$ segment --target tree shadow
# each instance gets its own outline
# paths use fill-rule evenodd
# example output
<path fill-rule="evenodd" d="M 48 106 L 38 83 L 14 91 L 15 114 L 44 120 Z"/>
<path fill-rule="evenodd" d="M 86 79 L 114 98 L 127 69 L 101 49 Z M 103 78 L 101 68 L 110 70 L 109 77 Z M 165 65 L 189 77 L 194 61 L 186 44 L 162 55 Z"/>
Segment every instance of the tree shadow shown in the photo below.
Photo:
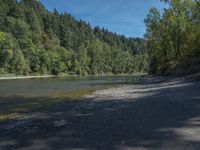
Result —
<path fill-rule="evenodd" d="M 153 149 L 188 149 L 197 150 L 200 146 L 200 139 L 199 135 L 200 131 L 200 103 L 199 82 L 192 84 L 186 84 L 182 86 L 165 88 L 158 90 L 152 95 L 136 99 L 116 100 L 97 100 L 93 99 L 71 100 L 60 103 L 53 107 L 42 110 L 36 110 L 29 113 L 29 117 L 22 119 L 4 121 L 0 122 L 0 149 L 5 150 L 15 149 L 26 150 L 44 149 L 51 150 L 55 149 L 58 150 L 78 149 L 85 150 L 104 150 Z"/>

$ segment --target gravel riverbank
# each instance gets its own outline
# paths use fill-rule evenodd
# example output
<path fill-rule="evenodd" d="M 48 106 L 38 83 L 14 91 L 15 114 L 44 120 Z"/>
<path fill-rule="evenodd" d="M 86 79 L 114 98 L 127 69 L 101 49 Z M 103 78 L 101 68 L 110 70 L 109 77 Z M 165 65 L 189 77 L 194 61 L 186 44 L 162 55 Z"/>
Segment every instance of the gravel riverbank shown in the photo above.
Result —
<path fill-rule="evenodd" d="M 187 77 L 189 78 L 156 77 L 147 76 L 135 85 L 122 85 L 115 88 L 97 91 L 92 95 L 86 96 L 80 100 L 72 100 L 66 101 L 52 108 L 33 112 L 25 115 L 28 116 L 21 119 L 4 121 L 0 122 L 0 150 L 7 150 L 59 150 L 199 150 L 200 146 L 200 83 L 199 78 Z"/>

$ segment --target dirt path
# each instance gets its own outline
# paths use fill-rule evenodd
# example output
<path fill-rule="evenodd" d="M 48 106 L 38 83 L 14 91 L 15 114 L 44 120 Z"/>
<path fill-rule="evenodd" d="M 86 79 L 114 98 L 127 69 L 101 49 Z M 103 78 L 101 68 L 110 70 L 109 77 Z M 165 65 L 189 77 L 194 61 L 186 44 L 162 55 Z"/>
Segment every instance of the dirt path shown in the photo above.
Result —
<path fill-rule="evenodd" d="M 196 80 L 180 78 L 162 78 L 147 77 L 136 85 L 124 85 L 114 88 L 95 92 L 93 95 L 84 97 L 82 100 L 73 100 L 65 102 L 52 108 L 35 112 L 28 114 L 24 118 L 17 120 L 12 120 L 0 122 L 0 150 L 7 150 L 58 150 L 200 150 L 200 81 Z"/>

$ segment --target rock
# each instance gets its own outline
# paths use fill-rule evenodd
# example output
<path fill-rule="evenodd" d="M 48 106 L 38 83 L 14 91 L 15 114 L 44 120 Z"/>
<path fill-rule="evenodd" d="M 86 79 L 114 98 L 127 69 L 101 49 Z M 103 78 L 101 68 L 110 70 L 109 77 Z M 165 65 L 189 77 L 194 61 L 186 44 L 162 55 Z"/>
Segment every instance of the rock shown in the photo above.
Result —
<path fill-rule="evenodd" d="M 63 120 L 58 120 L 60 121 L 55 121 L 54 123 L 54 127 L 60 127 L 66 125 L 67 121 Z"/>

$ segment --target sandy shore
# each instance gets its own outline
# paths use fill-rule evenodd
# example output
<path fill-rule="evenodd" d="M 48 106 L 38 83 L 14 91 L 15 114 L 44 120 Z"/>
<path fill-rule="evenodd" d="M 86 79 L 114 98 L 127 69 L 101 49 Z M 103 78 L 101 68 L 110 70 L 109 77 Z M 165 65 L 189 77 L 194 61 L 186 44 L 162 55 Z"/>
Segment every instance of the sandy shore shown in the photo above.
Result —
<path fill-rule="evenodd" d="M 27 114 L 22 118 L 14 120 L 0 121 L 0 149 L 3 150 L 13 149 L 18 150 L 102 150 L 199 150 L 200 146 L 200 82 L 199 77 L 172 78 L 147 76 L 138 83 L 134 85 L 122 85 L 118 87 L 104 90 L 96 91 L 93 95 L 87 96 L 79 100 L 69 100 L 48 109 L 35 111 Z M 34 102 L 34 99 L 27 99 L 29 100 Z"/>

